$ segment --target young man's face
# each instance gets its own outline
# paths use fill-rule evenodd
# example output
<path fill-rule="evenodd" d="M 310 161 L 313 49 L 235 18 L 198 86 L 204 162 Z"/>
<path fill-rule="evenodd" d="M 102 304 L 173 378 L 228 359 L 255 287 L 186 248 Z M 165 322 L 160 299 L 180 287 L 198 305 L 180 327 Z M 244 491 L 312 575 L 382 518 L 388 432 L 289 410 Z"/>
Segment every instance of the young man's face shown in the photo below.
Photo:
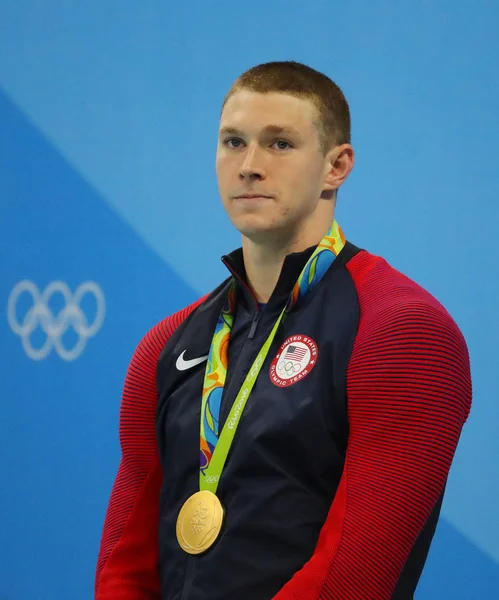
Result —
<path fill-rule="evenodd" d="M 245 236 L 255 241 L 268 239 L 269 235 L 274 236 L 285 235 L 297 230 L 304 221 L 315 211 L 324 187 L 325 176 L 328 171 L 328 158 L 321 152 L 318 132 L 314 122 L 318 118 L 316 108 L 310 101 L 281 93 L 263 94 L 242 89 L 231 96 L 224 107 L 220 123 L 216 165 L 220 195 L 225 208 L 235 227 Z M 280 132 L 276 127 L 286 127 Z"/>

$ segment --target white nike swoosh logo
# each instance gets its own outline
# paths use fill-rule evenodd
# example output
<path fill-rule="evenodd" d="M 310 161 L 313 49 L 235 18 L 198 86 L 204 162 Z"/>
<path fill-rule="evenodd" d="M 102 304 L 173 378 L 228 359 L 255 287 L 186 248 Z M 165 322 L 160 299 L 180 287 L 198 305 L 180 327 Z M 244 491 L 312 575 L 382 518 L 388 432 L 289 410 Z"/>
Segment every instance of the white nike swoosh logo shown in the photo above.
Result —
<path fill-rule="evenodd" d="M 186 370 L 198 365 L 208 359 L 208 355 L 188 360 L 186 360 L 183 358 L 186 351 L 184 350 L 181 355 L 177 358 L 176 365 L 177 369 L 183 371 L 181 370 Z"/>

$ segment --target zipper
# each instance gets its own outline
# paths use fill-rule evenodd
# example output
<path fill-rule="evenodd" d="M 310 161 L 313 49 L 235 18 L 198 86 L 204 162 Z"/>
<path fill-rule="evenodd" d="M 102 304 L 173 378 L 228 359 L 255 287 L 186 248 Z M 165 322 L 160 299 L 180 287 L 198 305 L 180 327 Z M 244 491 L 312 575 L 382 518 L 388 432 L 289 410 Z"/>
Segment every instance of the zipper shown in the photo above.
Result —
<path fill-rule="evenodd" d="M 248 339 L 253 339 L 255 335 L 258 322 L 260 317 L 261 311 L 259 307 L 258 301 L 250 287 L 246 284 L 232 268 L 229 264 L 223 256 L 222 261 L 231 273 L 240 283 L 248 292 L 252 298 L 254 302 L 255 308 L 255 313 L 253 317 L 250 329 L 248 336 Z"/>
<path fill-rule="evenodd" d="M 260 316 L 261 312 L 259 308 L 257 308 L 257 310 L 253 318 L 248 336 L 248 339 L 253 339 L 255 335 L 256 330 Z"/>

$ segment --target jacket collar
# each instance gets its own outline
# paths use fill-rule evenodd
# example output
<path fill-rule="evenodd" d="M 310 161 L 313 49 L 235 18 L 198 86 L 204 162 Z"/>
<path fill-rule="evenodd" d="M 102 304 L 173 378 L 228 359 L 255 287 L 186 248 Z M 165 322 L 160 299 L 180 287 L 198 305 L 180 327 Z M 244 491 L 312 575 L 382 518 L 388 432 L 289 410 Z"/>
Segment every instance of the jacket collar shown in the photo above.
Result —
<path fill-rule="evenodd" d="M 301 252 L 291 253 L 285 257 L 279 278 L 275 288 L 267 304 L 274 307 L 281 306 L 288 299 L 293 287 L 306 263 L 314 251 L 317 246 L 312 246 Z M 243 297 L 248 304 L 257 310 L 258 304 L 257 300 L 248 284 L 245 268 L 242 248 L 238 248 L 229 254 L 222 256 L 222 261 L 228 269 L 235 280 L 238 293 L 238 297 Z"/>

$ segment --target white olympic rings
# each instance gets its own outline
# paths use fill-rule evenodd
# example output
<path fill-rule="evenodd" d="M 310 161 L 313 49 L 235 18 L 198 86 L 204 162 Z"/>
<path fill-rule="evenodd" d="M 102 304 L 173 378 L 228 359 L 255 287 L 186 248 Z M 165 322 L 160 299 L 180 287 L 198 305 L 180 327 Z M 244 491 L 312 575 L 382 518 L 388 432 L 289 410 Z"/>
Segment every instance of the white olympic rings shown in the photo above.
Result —
<path fill-rule="evenodd" d="M 302 369 L 301 365 L 288 360 L 287 361 L 281 360 L 278 365 L 278 369 L 282 374 L 283 370 L 288 376 L 291 372 L 296 373 Z"/>
<path fill-rule="evenodd" d="M 85 348 L 88 339 L 96 334 L 102 326 L 105 316 L 105 296 L 97 283 L 90 281 L 84 282 L 78 287 L 73 296 L 67 285 L 61 281 L 52 281 L 41 294 L 36 285 L 27 279 L 17 283 L 9 295 L 7 315 L 9 324 L 14 333 L 21 337 L 23 347 L 28 357 L 34 360 L 43 360 L 48 356 L 53 347 L 61 358 L 67 361 L 72 361 L 79 357 Z M 89 324 L 80 304 L 85 294 L 93 294 L 96 304 L 96 313 L 93 323 Z M 30 293 L 33 303 L 21 322 L 17 320 L 16 307 L 22 293 Z M 64 299 L 65 306 L 55 317 L 48 305 L 52 295 L 60 292 Z M 71 326 L 78 336 L 78 341 L 74 347 L 70 349 L 65 348 L 62 341 L 62 336 Z M 39 325 L 47 337 L 45 342 L 41 348 L 34 348 L 31 343 L 31 335 Z"/>

